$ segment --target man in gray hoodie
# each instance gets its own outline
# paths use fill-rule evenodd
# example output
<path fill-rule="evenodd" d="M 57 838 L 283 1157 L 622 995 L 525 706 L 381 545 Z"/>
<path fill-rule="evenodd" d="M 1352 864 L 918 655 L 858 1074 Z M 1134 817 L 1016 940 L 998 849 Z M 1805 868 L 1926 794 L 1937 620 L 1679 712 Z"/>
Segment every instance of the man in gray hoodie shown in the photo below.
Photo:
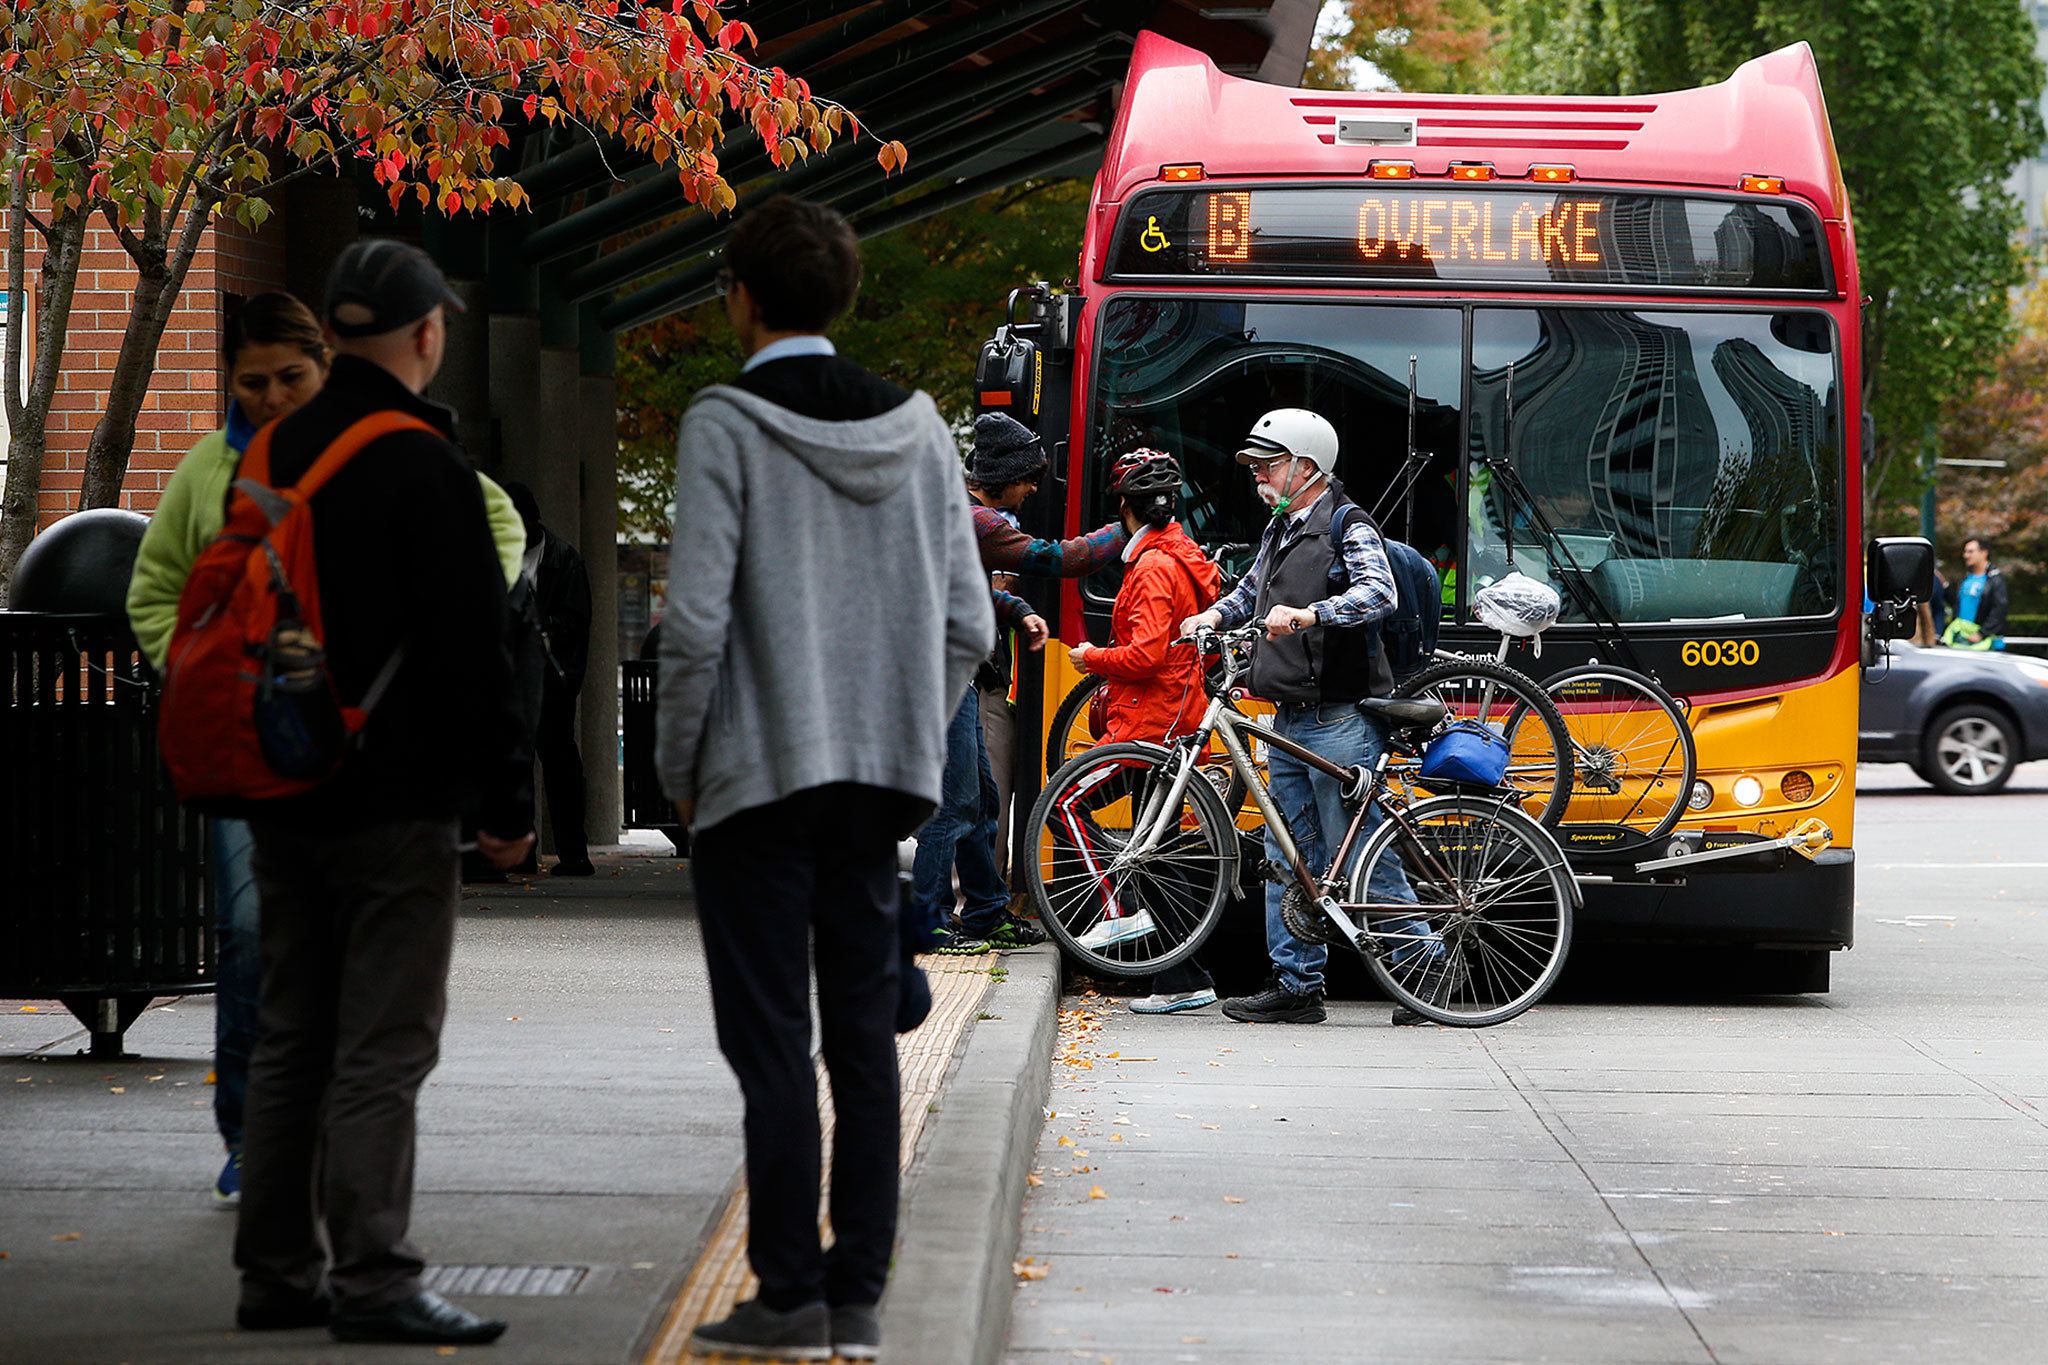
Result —
<path fill-rule="evenodd" d="M 750 1206 L 749 1259 L 761 1289 L 726 1320 L 697 1329 L 690 1346 L 697 1353 L 770 1359 L 876 1358 L 879 1302 L 895 1235 L 900 1107 L 894 1029 L 899 983 L 896 844 L 929 814 L 940 796 L 948 723 L 994 640 L 993 614 L 949 432 L 929 396 L 909 393 L 838 357 L 822 331 L 852 304 L 861 273 L 855 236 L 842 217 L 822 206 L 776 197 L 743 216 L 725 250 L 726 306 L 748 360 L 737 381 L 702 391 L 681 422 L 669 601 L 661 632 L 658 749 L 663 785 L 693 833 L 692 867 L 720 1044 L 743 1089 Z M 821 1146 L 810 1035 L 809 981 L 814 942 L 819 1016 L 836 1117 L 830 1196 L 834 1246 L 821 1249 L 817 1220 Z"/>

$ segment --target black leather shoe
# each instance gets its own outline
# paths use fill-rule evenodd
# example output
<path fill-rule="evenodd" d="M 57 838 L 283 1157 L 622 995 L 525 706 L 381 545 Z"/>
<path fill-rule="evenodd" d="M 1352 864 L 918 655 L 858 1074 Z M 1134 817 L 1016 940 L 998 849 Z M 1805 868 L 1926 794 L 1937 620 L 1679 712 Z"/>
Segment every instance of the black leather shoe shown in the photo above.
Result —
<path fill-rule="evenodd" d="M 411 1298 L 378 1309 L 336 1314 L 328 1324 L 330 1333 L 339 1342 L 410 1342 L 434 1344 L 487 1344 L 499 1338 L 508 1326 L 501 1320 L 485 1319 L 450 1303 L 432 1291 L 422 1291 Z"/>
<path fill-rule="evenodd" d="M 237 1327 L 246 1331 L 275 1331 L 304 1329 L 329 1325 L 334 1305 L 331 1297 L 320 1295 L 295 1303 L 257 1306 L 239 1305 L 236 1312 Z"/>

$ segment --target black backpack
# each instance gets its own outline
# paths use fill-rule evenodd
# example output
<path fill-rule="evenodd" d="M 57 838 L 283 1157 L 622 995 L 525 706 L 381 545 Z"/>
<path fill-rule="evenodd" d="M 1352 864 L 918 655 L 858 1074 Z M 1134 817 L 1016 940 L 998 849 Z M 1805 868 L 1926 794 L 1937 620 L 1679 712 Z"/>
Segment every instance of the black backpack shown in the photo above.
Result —
<path fill-rule="evenodd" d="M 1362 519 L 1380 535 L 1397 588 L 1398 603 L 1393 613 L 1368 625 L 1374 650 L 1383 653 L 1397 685 L 1431 662 L 1437 644 L 1441 612 L 1441 581 L 1432 561 L 1412 547 L 1385 536 L 1372 518 L 1354 503 L 1343 502 L 1333 511 L 1329 534 L 1333 552 L 1330 582 L 1332 595 L 1341 594 L 1350 584 L 1343 560 L 1343 539 L 1352 516 Z"/>

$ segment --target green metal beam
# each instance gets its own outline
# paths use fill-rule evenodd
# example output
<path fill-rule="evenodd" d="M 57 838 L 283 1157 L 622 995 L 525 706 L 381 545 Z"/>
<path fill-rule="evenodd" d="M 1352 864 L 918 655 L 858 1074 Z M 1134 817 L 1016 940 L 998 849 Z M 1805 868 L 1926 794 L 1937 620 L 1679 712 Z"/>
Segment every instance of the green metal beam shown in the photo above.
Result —
<path fill-rule="evenodd" d="M 1087 106 L 1106 95 L 1106 88 L 1091 83 L 1081 88 L 1069 87 L 1046 94 L 1030 106 L 1031 117 L 1017 119 L 999 118 L 979 122 L 957 134 L 951 144 L 928 152 L 922 179 L 908 184 L 884 181 L 854 187 L 822 200 L 850 216 L 904 194 L 919 185 L 952 176 L 957 169 L 1046 124 Z M 705 261 L 672 277 L 615 300 L 602 310 L 599 317 L 607 327 L 620 331 L 660 317 L 709 296 L 707 287 L 717 274 L 717 261 Z M 728 226 L 718 224 L 720 235 Z"/>
<path fill-rule="evenodd" d="M 1102 49 L 1102 34 L 1085 33 L 992 71 L 993 86 L 959 82 L 910 107 L 875 113 L 876 126 L 898 126 L 913 130 L 920 137 L 929 137 L 953 125 L 944 121 L 945 115 L 977 112 L 993 103 L 1065 74 Z M 529 257 L 538 265 L 681 211 L 689 206 L 671 174 L 628 187 L 536 231 L 528 241 Z M 774 169 L 750 130 L 729 140 L 718 150 L 728 183 L 739 184 Z"/>

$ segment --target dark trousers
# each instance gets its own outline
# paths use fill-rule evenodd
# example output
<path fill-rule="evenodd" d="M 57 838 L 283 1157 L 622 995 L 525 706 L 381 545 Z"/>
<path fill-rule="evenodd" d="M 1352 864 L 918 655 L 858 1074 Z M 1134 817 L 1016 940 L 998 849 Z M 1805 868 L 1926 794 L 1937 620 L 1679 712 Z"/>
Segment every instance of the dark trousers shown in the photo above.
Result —
<path fill-rule="evenodd" d="M 587 861 L 588 849 L 585 822 L 586 785 L 576 734 L 577 691 L 566 683 L 558 683 L 551 676 L 543 688 L 536 738 L 555 850 L 565 862 Z"/>
<path fill-rule="evenodd" d="M 254 865 L 262 898 L 261 1037 L 252 1060 L 245 1116 L 243 1194 L 235 1252 L 245 1307 L 282 1307 L 319 1291 L 323 1273 L 345 1309 L 373 1309 L 417 1294 L 423 1258 L 407 1239 L 413 1184 L 417 1093 L 437 1060 L 459 887 L 456 822 L 403 821 L 335 834 L 256 820 Z M 319 1236 L 323 1225 L 332 1254 L 331 1270 Z"/>
<path fill-rule="evenodd" d="M 207 821 L 216 932 L 215 1052 L 215 1120 L 225 1146 L 232 1153 L 242 1150 L 245 1104 L 250 1062 L 259 1034 L 259 997 L 261 977 L 260 898 L 252 866 L 252 837 L 247 823 L 241 820 L 218 818 Z"/>
<path fill-rule="evenodd" d="M 873 788 L 835 784 L 746 811 L 696 835 L 692 865 L 719 1042 L 743 1090 L 750 1214 L 748 1255 L 764 1303 L 779 1311 L 822 1300 L 835 1305 L 879 1302 L 893 1248 L 898 1197 L 899 1083 L 894 1031 L 899 989 L 896 835 L 902 828 L 899 799 Z M 808 985 L 815 959 L 823 1057 L 831 1084 L 834 1129 L 829 1208 L 835 1244 L 823 1251 L 817 1226 L 822 1152 Z"/>

